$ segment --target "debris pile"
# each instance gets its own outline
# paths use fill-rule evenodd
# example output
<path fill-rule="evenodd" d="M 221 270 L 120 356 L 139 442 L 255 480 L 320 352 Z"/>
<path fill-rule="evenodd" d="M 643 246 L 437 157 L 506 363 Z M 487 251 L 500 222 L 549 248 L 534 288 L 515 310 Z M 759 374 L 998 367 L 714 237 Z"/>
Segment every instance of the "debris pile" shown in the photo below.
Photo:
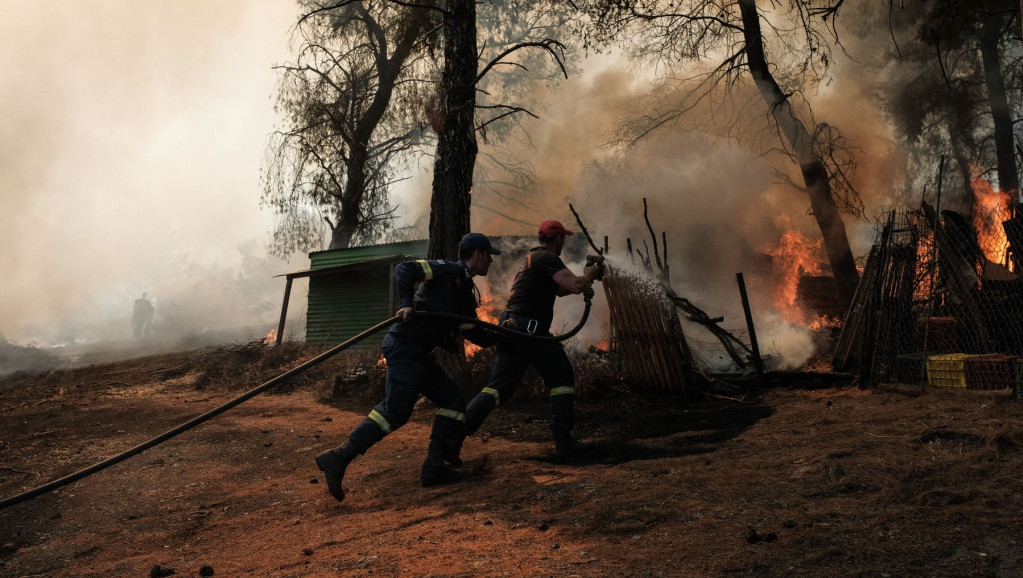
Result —
<path fill-rule="evenodd" d="M 924 202 L 920 210 L 888 215 L 873 245 L 832 361 L 836 370 L 858 370 L 863 384 L 874 384 L 885 381 L 978 389 L 999 389 L 1013 386 L 1023 375 L 1017 375 L 1016 357 L 1023 356 L 1023 281 L 1020 276 L 1019 251 L 1012 251 L 1011 235 L 1003 235 L 1001 243 L 985 242 L 983 234 L 962 215 L 953 211 L 937 211 Z M 1010 233 L 1018 217 L 1005 221 L 1005 231 Z"/>

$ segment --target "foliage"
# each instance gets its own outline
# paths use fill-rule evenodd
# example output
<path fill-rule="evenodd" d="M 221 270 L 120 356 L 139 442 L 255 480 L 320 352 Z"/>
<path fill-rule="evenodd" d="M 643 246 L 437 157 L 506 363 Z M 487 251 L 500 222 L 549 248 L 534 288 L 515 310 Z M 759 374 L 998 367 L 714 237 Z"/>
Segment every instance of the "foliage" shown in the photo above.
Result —
<path fill-rule="evenodd" d="M 392 184 L 403 178 L 440 133 L 447 113 L 443 95 L 449 90 L 439 78 L 440 45 L 448 41 L 441 36 L 440 18 L 448 6 L 427 2 L 408 3 L 393 0 L 316 2 L 303 0 L 305 12 L 294 30 L 299 44 L 296 61 L 280 67 L 280 89 L 277 108 L 288 120 L 271 138 L 264 177 L 263 203 L 278 215 L 271 248 L 277 255 L 323 247 L 325 234 L 331 233 L 330 249 L 374 241 L 391 232 L 395 209 L 387 195 Z M 528 206 L 536 193 L 531 164 L 504 152 L 522 114 L 537 117 L 528 107 L 536 83 L 566 73 L 563 44 L 557 39 L 568 19 L 577 14 L 557 1 L 513 1 L 480 3 L 478 12 L 480 45 L 479 53 L 475 129 L 484 146 L 475 181 L 477 200 L 492 193 Z M 383 59 L 397 60 L 403 44 L 414 41 L 406 56 L 391 64 L 402 68 L 395 76 Z M 388 88 L 388 74 L 392 74 L 393 92 Z"/>
<path fill-rule="evenodd" d="M 749 50 L 739 0 L 597 0 L 587 5 L 591 24 L 583 30 L 587 46 L 615 44 L 624 48 L 632 57 L 648 63 L 656 71 L 657 81 L 647 113 L 622 122 L 612 144 L 625 151 L 659 128 L 685 122 L 713 122 L 731 137 L 744 140 L 771 155 L 780 153 L 797 162 L 799 148 L 784 136 L 773 110 L 751 105 L 751 88 L 754 84 L 749 65 Z M 860 216 L 864 207 L 854 186 L 856 148 L 832 126 L 817 123 L 805 95 L 827 81 L 835 47 L 841 49 L 836 19 L 842 0 L 792 0 L 786 8 L 775 2 L 760 10 L 763 50 L 768 53 L 772 76 L 785 91 L 783 97 L 809 124 L 818 160 L 827 168 L 830 202 L 844 212 Z M 759 126 L 766 116 L 769 130 L 766 134 L 750 128 Z M 715 114 L 691 120 L 694 113 L 709 109 Z"/>
<path fill-rule="evenodd" d="M 308 11 L 294 28 L 299 46 L 296 62 L 277 67 L 281 78 L 277 109 L 286 116 L 286 125 L 271 136 L 264 185 L 263 203 L 271 207 L 280 217 L 271 248 L 278 254 L 321 247 L 325 221 L 331 232 L 331 249 L 377 240 L 390 226 L 394 211 L 387 193 L 410 156 L 422 150 L 430 97 L 431 58 L 436 40 L 436 12 L 410 8 L 382 0 L 326 4 L 303 2 Z"/>
<path fill-rule="evenodd" d="M 991 99 L 980 45 L 986 21 L 997 26 L 998 49 L 1004 56 L 1000 62 L 1000 71 L 1014 118 L 1019 116 L 1023 82 L 1020 70 L 1019 47 L 1020 43 L 1019 4 L 1006 0 L 994 0 L 966 3 L 943 0 L 938 2 L 897 5 L 890 2 L 886 18 L 892 39 L 879 93 L 881 103 L 918 170 L 910 189 L 918 194 L 926 185 L 935 186 L 938 158 L 949 155 L 953 170 L 946 174 L 945 201 L 969 206 L 972 196 L 970 182 L 976 169 L 986 173 L 999 164 Z"/>

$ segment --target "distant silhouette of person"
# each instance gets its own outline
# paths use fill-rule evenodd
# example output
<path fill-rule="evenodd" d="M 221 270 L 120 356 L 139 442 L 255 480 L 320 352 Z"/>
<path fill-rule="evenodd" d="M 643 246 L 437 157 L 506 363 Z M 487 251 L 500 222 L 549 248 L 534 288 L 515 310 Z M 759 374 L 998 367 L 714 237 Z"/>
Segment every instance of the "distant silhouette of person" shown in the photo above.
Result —
<path fill-rule="evenodd" d="M 138 339 L 142 338 L 151 332 L 151 327 L 154 314 L 154 308 L 151 302 L 147 298 L 147 294 L 143 293 L 141 298 L 135 300 L 134 305 L 132 319 L 132 324 L 134 337 Z"/>

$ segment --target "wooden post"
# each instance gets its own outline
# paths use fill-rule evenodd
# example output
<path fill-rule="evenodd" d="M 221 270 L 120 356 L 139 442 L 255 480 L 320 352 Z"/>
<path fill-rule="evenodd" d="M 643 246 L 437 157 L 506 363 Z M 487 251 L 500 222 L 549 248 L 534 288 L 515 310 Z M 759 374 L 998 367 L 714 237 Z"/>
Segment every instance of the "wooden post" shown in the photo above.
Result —
<path fill-rule="evenodd" d="M 613 352 L 617 351 L 616 335 L 614 329 L 614 324 L 610 322 L 609 318 L 608 333 L 608 351 Z M 603 250 L 603 255 L 607 256 L 609 251 L 609 237 L 605 235 L 604 237 Z M 606 274 L 610 273 L 609 265 L 605 264 L 606 270 Z M 605 289 L 605 297 L 606 295 L 606 287 Z"/>
<path fill-rule="evenodd" d="M 746 321 L 748 329 L 753 357 L 754 366 L 758 375 L 763 375 L 764 371 L 763 361 L 760 354 L 749 302 L 743 275 L 740 271 L 736 276 L 738 284 Z"/>
<path fill-rule="evenodd" d="M 288 307 L 293 278 L 288 275 L 287 279 L 280 318 L 277 332 L 275 345 L 280 345 L 283 340 L 286 316 Z"/>

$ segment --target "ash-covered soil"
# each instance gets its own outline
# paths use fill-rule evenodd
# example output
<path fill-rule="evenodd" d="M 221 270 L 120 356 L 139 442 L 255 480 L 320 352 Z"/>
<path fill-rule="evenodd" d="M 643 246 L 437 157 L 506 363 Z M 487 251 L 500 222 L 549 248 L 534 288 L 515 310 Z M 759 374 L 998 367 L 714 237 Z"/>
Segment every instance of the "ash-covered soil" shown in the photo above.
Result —
<path fill-rule="evenodd" d="M 345 480 L 348 496 L 342 505 L 330 498 L 312 456 L 338 443 L 378 400 L 382 370 L 365 357 L 339 357 L 276 390 L 260 396 L 157 447 L 50 494 L 0 510 L 0 576 L 191 576 L 659 576 L 1023 576 L 1023 405 L 1004 392 L 942 391 L 887 387 L 866 391 L 853 387 L 812 388 L 776 379 L 753 393 L 694 399 L 630 394 L 605 383 L 580 400 L 579 435 L 599 442 L 592 454 L 564 464 L 551 459 L 547 410 L 540 396 L 525 395 L 498 410 L 464 449 L 468 477 L 459 484 L 423 490 L 417 483 L 434 409 L 423 403 L 410 422 L 353 463 Z M 19 373 L 0 380 L 0 497 L 6 498 L 119 453 L 232 398 L 317 353 L 313 349 L 241 347 L 230 350 L 200 350 L 46 373 Z"/>

